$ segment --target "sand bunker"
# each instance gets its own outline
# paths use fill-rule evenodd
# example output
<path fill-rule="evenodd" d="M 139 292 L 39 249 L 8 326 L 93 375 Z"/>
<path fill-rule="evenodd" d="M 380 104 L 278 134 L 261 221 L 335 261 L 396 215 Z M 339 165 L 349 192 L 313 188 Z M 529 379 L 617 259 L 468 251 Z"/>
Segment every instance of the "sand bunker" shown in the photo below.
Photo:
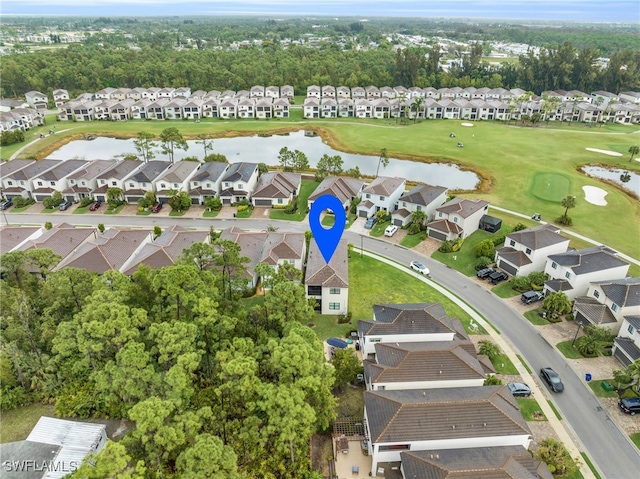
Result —
<path fill-rule="evenodd" d="M 608 193 L 604 190 L 598 187 L 588 186 L 582 186 L 585 196 L 585 200 L 589 203 L 599 206 L 606 206 L 607 204 L 605 197 Z"/>
<path fill-rule="evenodd" d="M 467 127 L 471 127 L 474 126 L 473 123 L 461 123 L 461 126 Z"/>
<path fill-rule="evenodd" d="M 605 154 L 611 156 L 619 157 L 624 155 L 623 154 L 618 152 L 593 148 L 584 148 L 588 151 Z"/>

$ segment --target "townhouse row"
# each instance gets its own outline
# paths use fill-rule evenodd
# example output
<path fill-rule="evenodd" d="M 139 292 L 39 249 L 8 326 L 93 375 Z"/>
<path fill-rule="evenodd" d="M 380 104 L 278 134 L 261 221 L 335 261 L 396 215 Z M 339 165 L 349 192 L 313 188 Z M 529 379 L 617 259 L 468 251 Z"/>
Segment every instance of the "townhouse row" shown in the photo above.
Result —
<path fill-rule="evenodd" d="M 19 106 L 8 111 L 4 111 L 0 112 L 0 132 L 9 131 L 11 132 L 17 130 L 27 131 L 36 126 L 44 125 L 44 114 L 37 109 Z"/>
<path fill-rule="evenodd" d="M 169 266 L 179 260 L 184 250 L 196 243 L 210 243 L 210 230 L 193 230 L 176 225 L 163 231 L 157 238 L 151 229 L 141 228 L 108 228 L 102 233 L 92 227 L 78 227 L 62 222 L 49 230 L 41 227 L 15 226 L 3 226 L 0 230 L 0 254 L 12 251 L 27 251 L 33 249 L 50 249 L 62 258 L 53 271 L 69 267 L 79 268 L 100 274 L 113 270 L 131 276 L 142 264 L 154 269 Z M 276 273 L 281 264 L 289 264 L 304 272 L 303 279 L 307 297 L 315 300 L 316 310 L 322 314 L 345 314 L 347 310 L 349 282 L 346 241 L 340 242 L 329 264 L 325 263 L 315 242 L 311 242 L 308 252 L 304 233 L 253 231 L 232 227 L 221 232 L 220 239 L 232 241 L 240 246 L 241 254 L 249 259 L 244 270 L 239 272 L 239 278 L 246 280 L 246 288 L 255 288 L 261 278 L 255 270 L 259 263 L 268 264 Z"/>
<path fill-rule="evenodd" d="M 552 475 L 543 463 L 533 460 L 527 450 L 532 440 L 531 430 L 522 415 L 518 404 L 507 386 L 484 386 L 485 377 L 496 372 L 488 358 L 478 353 L 459 319 L 449 317 L 439 303 L 417 303 L 413 304 L 374 304 L 372 320 L 358 320 L 358 341 L 362 352 L 365 384 L 364 401 L 364 441 L 372 461 L 369 475 L 396 479 L 420 477 L 453 477 L 471 469 L 478 478 L 489 474 L 508 476 L 507 469 L 517 464 L 518 477 L 551 479 Z"/>

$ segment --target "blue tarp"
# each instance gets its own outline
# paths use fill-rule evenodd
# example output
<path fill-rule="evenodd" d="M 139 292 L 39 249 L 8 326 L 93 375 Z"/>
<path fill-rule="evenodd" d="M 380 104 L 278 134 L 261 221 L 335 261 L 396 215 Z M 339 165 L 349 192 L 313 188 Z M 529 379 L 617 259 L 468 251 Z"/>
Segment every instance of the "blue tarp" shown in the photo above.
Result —
<path fill-rule="evenodd" d="M 347 348 L 348 344 L 344 341 L 340 339 L 336 338 L 330 338 L 325 342 L 331 346 L 342 349 Z"/>

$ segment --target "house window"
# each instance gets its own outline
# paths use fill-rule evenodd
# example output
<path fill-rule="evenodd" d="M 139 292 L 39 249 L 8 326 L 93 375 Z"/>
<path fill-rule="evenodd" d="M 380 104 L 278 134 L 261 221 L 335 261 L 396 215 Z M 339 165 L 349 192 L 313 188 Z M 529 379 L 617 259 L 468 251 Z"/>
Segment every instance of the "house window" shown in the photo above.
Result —
<path fill-rule="evenodd" d="M 24 186 L 25 182 L 21 180 L 19 183 L 21 186 Z"/>
<path fill-rule="evenodd" d="M 557 269 L 557 263 L 553 262 L 552 261 L 552 265 L 551 265 L 553 269 Z"/>
<path fill-rule="evenodd" d="M 206 187 L 210 189 L 212 187 L 211 183 L 206 183 Z"/>
<path fill-rule="evenodd" d="M 225 188 L 227 188 L 231 185 L 230 184 L 229 182 L 225 182 Z"/>
<path fill-rule="evenodd" d="M 515 246 L 515 242 L 514 240 L 510 240 L 510 246 L 513 246 L 511 247 Z"/>
<path fill-rule="evenodd" d="M 571 279 L 571 274 L 570 272 L 566 272 L 565 275 L 565 276 L 567 279 Z"/>
<path fill-rule="evenodd" d="M 397 445 L 393 445 L 379 446 L 379 451 L 389 451 L 406 450 L 410 450 L 410 445 L 408 444 L 399 444 Z"/>
<path fill-rule="evenodd" d="M 340 294 L 341 290 L 340 288 L 330 288 L 330 294 Z"/>
<path fill-rule="evenodd" d="M 134 183 L 129 183 L 129 187 L 132 188 L 135 186 Z"/>
<path fill-rule="evenodd" d="M 179 188 L 179 184 L 178 183 L 174 183 L 173 186 L 175 188 Z"/>
<path fill-rule="evenodd" d="M 380 201 L 385 201 L 385 197 L 383 196 L 381 196 L 379 197 Z"/>
<path fill-rule="evenodd" d="M 37 184 L 39 186 L 43 186 L 43 183 L 40 181 L 38 181 Z"/>
<path fill-rule="evenodd" d="M 166 189 L 166 185 L 165 183 L 161 183 L 161 187 L 162 189 Z"/>
<path fill-rule="evenodd" d="M 611 305 L 611 309 L 613 312 L 617 312 L 619 308 L 618 307 L 615 303 L 612 303 Z"/>
<path fill-rule="evenodd" d="M 283 199 L 282 198 L 278 198 L 277 201 L 278 204 L 282 204 L 283 203 Z"/>
<path fill-rule="evenodd" d="M 147 183 L 145 182 L 143 182 L 142 185 L 142 187 L 147 187 Z"/>
<path fill-rule="evenodd" d="M 238 188 L 239 190 L 243 190 L 244 189 L 243 184 L 238 184 Z"/>
<path fill-rule="evenodd" d="M 10 186 L 14 185 L 13 184 L 13 182 L 11 181 L 7 181 L 7 184 Z"/>
<path fill-rule="evenodd" d="M 375 343 L 379 343 L 381 340 L 381 338 L 372 338 L 368 340 L 370 341 L 368 342 Z"/>
<path fill-rule="evenodd" d="M 532 252 L 533 251 L 529 248 L 525 248 L 527 249 L 525 251 L 527 255 L 530 255 Z"/>
<path fill-rule="evenodd" d="M 627 329 L 627 330 L 630 334 L 634 334 L 635 330 L 635 328 L 630 324 Z"/>
<path fill-rule="evenodd" d="M 340 310 L 340 303 L 334 302 L 330 303 L 329 304 L 329 310 Z"/>
<path fill-rule="evenodd" d="M 113 186 L 117 186 L 117 182 L 116 181 L 112 181 L 111 184 Z"/>
<path fill-rule="evenodd" d="M 369 199 L 371 198 L 371 195 L 370 194 L 366 194 L 366 198 Z"/>
<path fill-rule="evenodd" d="M 458 217 L 454 217 L 454 223 L 457 223 L 458 221 Z"/>
<path fill-rule="evenodd" d="M 308 286 L 308 294 L 311 296 L 321 296 L 322 294 L 322 287 L 320 286 Z"/>
<path fill-rule="evenodd" d="M 599 298 L 600 294 L 599 291 L 595 290 L 593 291 L 593 295 L 595 298 Z"/>
<path fill-rule="evenodd" d="M 438 217 L 442 218 L 443 217 L 443 213 L 441 212 L 439 212 L 438 215 Z"/>
<path fill-rule="evenodd" d="M 407 206 L 406 202 L 404 202 L 403 201 L 402 206 L 406 208 Z"/>

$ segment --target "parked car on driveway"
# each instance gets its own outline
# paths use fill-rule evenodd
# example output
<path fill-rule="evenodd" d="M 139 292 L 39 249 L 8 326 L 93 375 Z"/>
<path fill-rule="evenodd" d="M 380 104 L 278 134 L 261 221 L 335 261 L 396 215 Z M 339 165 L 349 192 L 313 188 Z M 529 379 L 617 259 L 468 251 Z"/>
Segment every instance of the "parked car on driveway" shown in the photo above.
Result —
<path fill-rule="evenodd" d="M 398 226 L 394 225 L 389 225 L 385 230 L 384 235 L 390 237 L 394 235 L 398 230 Z"/>
<path fill-rule="evenodd" d="M 506 384 L 508 388 L 514 397 L 529 397 L 531 394 L 531 390 L 529 386 L 524 383 L 520 383 L 515 382 Z"/>
<path fill-rule="evenodd" d="M 489 281 L 494 285 L 500 283 L 500 282 L 508 279 L 508 275 L 505 273 L 500 271 L 496 271 L 488 276 Z"/>
<path fill-rule="evenodd" d="M 163 202 L 159 202 L 155 204 L 154 204 L 151 210 L 152 213 L 157 213 L 161 210 L 163 206 Z"/>
<path fill-rule="evenodd" d="M 13 204 L 12 199 L 9 199 L 0 203 L 0 210 L 5 210 L 12 206 Z"/>
<path fill-rule="evenodd" d="M 637 413 L 640 413 L 640 397 L 635 397 L 631 398 L 624 398 L 619 401 L 619 406 L 622 411 L 627 414 L 634 415 Z"/>
<path fill-rule="evenodd" d="M 429 269 L 423 264 L 417 261 L 412 261 L 410 264 L 410 268 L 426 276 L 430 275 L 429 274 Z"/>
<path fill-rule="evenodd" d="M 551 368 L 547 367 L 543 367 L 540 371 L 540 375 L 548 385 L 553 392 L 561 392 L 564 390 L 564 386 L 558 374 Z"/>
<path fill-rule="evenodd" d="M 371 216 L 373 217 L 368 218 L 365 223 L 364 226 L 365 229 L 371 229 L 377 222 L 377 220 L 375 216 Z"/>
<path fill-rule="evenodd" d="M 544 299 L 544 295 L 540 292 L 531 290 L 533 291 L 524 292 L 521 296 L 521 301 L 526 304 L 530 304 L 534 302 L 540 301 Z"/>
<path fill-rule="evenodd" d="M 101 201 L 97 201 L 92 204 L 91 205 L 89 208 L 90 211 L 96 211 L 101 205 Z"/>
<path fill-rule="evenodd" d="M 483 268 L 477 272 L 477 277 L 483 279 L 487 278 L 490 275 L 496 272 L 497 271 L 493 268 Z"/>
<path fill-rule="evenodd" d="M 59 209 L 60 211 L 64 211 L 71 207 L 73 203 L 69 200 L 66 200 L 66 201 L 62 203 L 59 205 Z"/>

